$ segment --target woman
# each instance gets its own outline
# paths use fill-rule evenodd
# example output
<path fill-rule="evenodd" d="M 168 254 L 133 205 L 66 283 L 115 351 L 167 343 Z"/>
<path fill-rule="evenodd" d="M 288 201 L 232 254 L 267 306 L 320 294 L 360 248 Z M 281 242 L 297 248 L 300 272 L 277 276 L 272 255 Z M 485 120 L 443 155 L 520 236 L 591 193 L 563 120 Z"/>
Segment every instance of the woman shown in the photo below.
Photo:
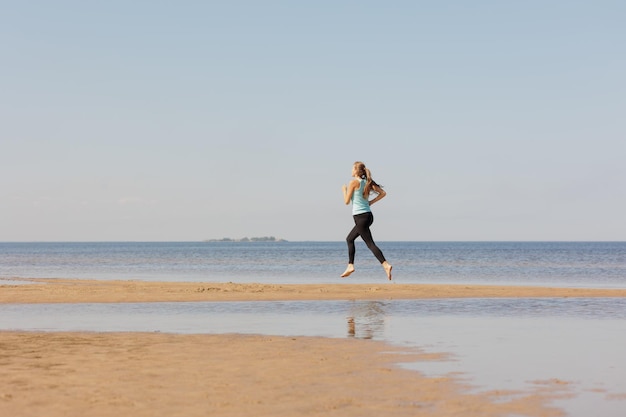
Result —
<path fill-rule="evenodd" d="M 358 161 L 353 164 L 352 175 L 354 178 L 347 186 L 343 184 L 343 188 L 344 201 L 347 206 L 352 201 L 352 210 L 355 226 L 348 235 L 346 239 L 348 247 L 349 261 L 347 268 L 340 277 L 346 277 L 350 275 L 355 271 L 354 264 L 355 255 L 356 251 L 355 246 L 355 240 L 360 236 L 381 264 L 385 271 L 389 280 L 392 279 L 391 271 L 392 267 L 386 260 L 382 252 L 374 242 L 370 229 L 373 222 L 373 216 L 370 206 L 386 196 L 386 192 L 372 179 L 370 171 L 363 162 Z M 373 191 L 377 195 L 371 200 L 368 198 Z"/>

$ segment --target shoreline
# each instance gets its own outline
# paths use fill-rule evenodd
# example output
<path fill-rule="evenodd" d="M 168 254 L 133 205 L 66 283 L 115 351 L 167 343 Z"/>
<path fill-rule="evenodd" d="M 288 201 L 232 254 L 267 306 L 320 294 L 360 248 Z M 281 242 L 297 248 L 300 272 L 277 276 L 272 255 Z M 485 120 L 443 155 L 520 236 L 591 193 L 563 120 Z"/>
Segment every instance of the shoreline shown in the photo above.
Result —
<path fill-rule="evenodd" d="M 325 284 L 281 284 L 194 282 L 167 282 L 46 278 L 6 278 L 5 281 L 20 281 L 24 284 L 4 284 L 0 278 L 0 304 L 71 303 L 113 303 L 168 302 L 233 301 L 272 301 L 327 300 L 424 299 L 449 298 L 526 298 L 599 297 L 626 297 L 626 289 L 573 288 L 520 286 L 490 285 L 443 284 L 359 284 L 347 283 Z"/>
<path fill-rule="evenodd" d="M 434 417 L 523 415 L 541 417 L 563 416 L 565 412 L 554 405 L 556 401 L 575 397 L 580 394 L 574 382 L 561 380 L 558 375 L 532 382 L 529 388 L 517 391 L 503 389 L 477 390 L 466 377 L 453 373 L 441 376 L 426 376 L 421 372 L 401 367 L 405 363 L 449 360 L 448 354 L 398 346 L 385 341 L 307 336 L 254 335 L 230 333 L 208 334 L 184 334 L 151 332 L 56 332 L 11 330 L 0 332 L 3 377 L 0 381 L 0 415 L 45 415 L 52 417 L 84 414 L 107 417 L 132 414 L 137 417 L 183 415 L 191 417 L 208 415 L 233 416 L 250 415 L 284 417 L 295 415 L 310 416 L 427 416 Z M 249 284 L 197 282 L 107 281 L 103 280 L 6 278 L 0 280 L 0 304 L 186 302 L 322 300 L 372 300 L 464 298 L 626 297 L 626 289 L 600 289 L 448 284 Z"/>
<path fill-rule="evenodd" d="M 474 392 L 464 381 L 453 376 L 428 377 L 416 371 L 401 368 L 400 363 L 439 360 L 441 355 L 395 346 L 373 340 L 226 334 L 214 335 L 205 334 L 189 335 L 150 333 L 28 332 L 9 331 L 0 333 L 3 377 L 0 381 L 0 415 L 44 415 L 51 417 L 70 415 L 87 415 L 109 417 L 128 415 L 142 417 L 182 415 L 190 417 L 211 415 L 230 416 L 250 415 L 279 417 L 298 416 L 416 416 L 449 417 L 461 415 L 488 417 L 507 415 L 524 415 L 542 417 L 563 416 L 563 411 L 550 405 L 555 399 L 570 398 L 572 386 L 559 380 L 538 381 L 532 390 Z"/>

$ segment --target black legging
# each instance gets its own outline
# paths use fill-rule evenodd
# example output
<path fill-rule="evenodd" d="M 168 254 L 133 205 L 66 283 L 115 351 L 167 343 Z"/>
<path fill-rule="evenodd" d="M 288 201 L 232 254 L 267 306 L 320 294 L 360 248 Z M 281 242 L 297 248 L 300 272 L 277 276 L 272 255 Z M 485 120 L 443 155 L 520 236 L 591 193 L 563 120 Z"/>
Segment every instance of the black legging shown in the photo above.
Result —
<path fill-rule="evenodd" d="M 349 263 L 353 265 L 356 251 L 355 244 L 355 240 L 360 236 L 374 255 L 379 261 L 381 263 L 385 262 L 385 258 L 381 250 L 377 246 L 374 241 L 369 227 L 372 225 L 374 220 L 372 212 L 368 212 L 352 216 L 355 222 L 355 226 L 348 235 L 346 239 L 348 247 Z"/>

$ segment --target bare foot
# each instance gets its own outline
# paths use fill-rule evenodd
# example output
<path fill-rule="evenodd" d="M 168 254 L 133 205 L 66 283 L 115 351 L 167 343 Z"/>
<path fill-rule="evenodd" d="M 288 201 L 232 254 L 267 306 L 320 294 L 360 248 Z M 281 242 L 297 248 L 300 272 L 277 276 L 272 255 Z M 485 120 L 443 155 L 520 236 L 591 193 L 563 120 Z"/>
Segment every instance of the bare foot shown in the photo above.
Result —
<path fill-rule="evenodd" d="M 391 282 L 392 278 L 392 265 L 388 264 L 390 263 L 385 262 L 384 264 L 383 262 L 383 267 L 387 275 L 389 281 L 390 280 Z"/>
<path fill-rule="evenodd" d="M 355 270 L 354 266 L 351 264 L 349 264 L 346 270 L 341 275 L 342 278 L 347 277 L 352 274 Z"/>

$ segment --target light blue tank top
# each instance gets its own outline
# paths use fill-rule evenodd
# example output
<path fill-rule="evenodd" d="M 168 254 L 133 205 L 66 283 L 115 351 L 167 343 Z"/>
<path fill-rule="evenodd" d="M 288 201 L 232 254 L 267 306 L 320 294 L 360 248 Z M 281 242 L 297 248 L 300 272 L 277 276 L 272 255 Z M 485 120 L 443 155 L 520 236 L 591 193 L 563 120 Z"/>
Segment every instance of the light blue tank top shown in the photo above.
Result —
<path fill-rule="evenodd" d="M 366 179 L 361 179 L 359 188 L 353 192 L 352 201 L 352 214 L 355 215 L 369 212 L 371 211 L 369 203 L 367 199 L 363 195 L 363 191 L 366 183 Z"/>

